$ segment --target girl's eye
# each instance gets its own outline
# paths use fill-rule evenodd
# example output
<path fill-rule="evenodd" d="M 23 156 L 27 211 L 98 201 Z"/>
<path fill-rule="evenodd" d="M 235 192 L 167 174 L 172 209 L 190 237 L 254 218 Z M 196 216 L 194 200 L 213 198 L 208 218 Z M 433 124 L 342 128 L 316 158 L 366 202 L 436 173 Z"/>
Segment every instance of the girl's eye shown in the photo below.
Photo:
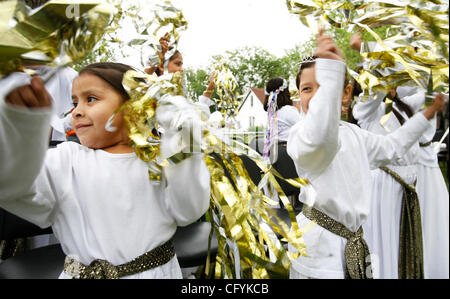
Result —
<path fill-rule="evenodd" d="M 87 98 L 88 102 L 89 103 L 97 100 L 97 98 L 91 96 Z"/>
<path fill-rule="evenodd" d="M 77 108 L 78 104 L 77 102 L 74 102 L 73 105 L 74 108 L 73 109 Z"/>
<path fill-rule="evenodd" d="M 306 92 L 312 89 L 309 87 L 305 87 L 300 91 L 302 92 Z"/>

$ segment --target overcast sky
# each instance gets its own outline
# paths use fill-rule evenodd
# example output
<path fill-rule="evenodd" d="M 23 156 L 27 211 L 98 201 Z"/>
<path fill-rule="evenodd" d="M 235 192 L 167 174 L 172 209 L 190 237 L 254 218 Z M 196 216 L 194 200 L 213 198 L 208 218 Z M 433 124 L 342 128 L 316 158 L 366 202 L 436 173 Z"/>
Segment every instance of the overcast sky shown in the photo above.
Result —
<path fill-rule="evenodd" d="M 286 4 L 286 0 L 171 0 L 175 7 L 181 8 L 188 23 L 188 29 L 181 34 L 179 48 L 183 55 L 185 67 L 204 67 L 208 65 L 211 56 L 223 53 L 227 50 L 232 50 L 246 46 L 260 46 L 276 56 L 282 56 L 285 50 L 290 49 L 308 40 L 311 35 L 310 31 L 307 27 L 303 26 L 297 16 L 289 13 Z"/>

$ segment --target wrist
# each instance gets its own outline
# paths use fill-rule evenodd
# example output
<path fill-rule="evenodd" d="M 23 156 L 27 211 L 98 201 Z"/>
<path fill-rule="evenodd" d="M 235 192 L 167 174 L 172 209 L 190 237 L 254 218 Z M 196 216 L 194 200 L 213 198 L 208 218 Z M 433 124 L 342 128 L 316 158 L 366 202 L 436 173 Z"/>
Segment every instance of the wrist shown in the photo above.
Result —
<path fill-rule="evenodd" d="M 423 112 L 424 116 L 428 119 L 426 120 L 430 120 L 435 116 L 436 112 L 436 109 L 432 106 L 429 107 Z"/>

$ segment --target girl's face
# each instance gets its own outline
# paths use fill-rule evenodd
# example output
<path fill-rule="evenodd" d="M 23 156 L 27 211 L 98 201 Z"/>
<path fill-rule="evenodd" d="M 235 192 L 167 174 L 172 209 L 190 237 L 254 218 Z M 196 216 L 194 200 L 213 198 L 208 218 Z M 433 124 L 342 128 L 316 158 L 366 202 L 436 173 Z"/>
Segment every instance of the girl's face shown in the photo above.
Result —
<path fill-rule="evenodd" d="M 309 108 L 309 104 L 311 100 L 317 91 L 319 87 L 319 85 L 316 80 L 315 73 L 315 67 L 314 66 L 303 69 L 300 75 L 299 98 L 300 96 L 300 106 L 302 110 L 305 114 L 307 113 Z"/>
<path fill-rule="evenodd" d="M 178 53 L 169 62 L 167 67 L 168 69 L 168 73 L 172 73 L 179 72 L 177 71 L 183 72 L 183 60 L 182 55 Z"/>
<path fill-rule="evenodd" d="M 300 104 L 302 111 L 306 114 L 309 109 L 309 104 L 311 100 L 319 88 L 321 86 L 316 82 L 315 71 L 315 67 L 314 66 L 303 69 L 300 76 L 300 86 L 299 88 Z M 351 102 L 350 96 L 351 98 L 352 87 L 349 85 L 347 85 L 343 92 L 342 103 L 342 113 L 346 113 L 348 106 Z"/>
<path fill-rule="evenodd" d="M 86 146 L 93 149 L 107 149 L 128 141 L 123 119 L 123 115 L 119 114 L 115 116 L 112 125 L 116 129 L 112 132 L 107 131 L 105 128 L 108 120 L 123 103 L 123 98 L 116 90 L 103 80 L 95 75 L 85 72 L 74 80 L 72 90 L 72 97 L 75 108 L 72 112 L 72 117 L 71 124 L 82 145 Z"/>

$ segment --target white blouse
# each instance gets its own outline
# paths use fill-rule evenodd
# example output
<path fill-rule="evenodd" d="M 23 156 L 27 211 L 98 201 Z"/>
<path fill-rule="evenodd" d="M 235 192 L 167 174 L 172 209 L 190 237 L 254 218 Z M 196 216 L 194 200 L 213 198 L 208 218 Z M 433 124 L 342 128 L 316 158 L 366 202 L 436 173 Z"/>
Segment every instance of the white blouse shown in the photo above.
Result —
<path fill-rule="evenodd" d="M 300 119 L 300 115 L 296 107 L 290 105 L 286 105 L 277 111 L 278 131 L 278 140 L 281 141 L 287 141 L 291 127 L 297 123 Z"/>

